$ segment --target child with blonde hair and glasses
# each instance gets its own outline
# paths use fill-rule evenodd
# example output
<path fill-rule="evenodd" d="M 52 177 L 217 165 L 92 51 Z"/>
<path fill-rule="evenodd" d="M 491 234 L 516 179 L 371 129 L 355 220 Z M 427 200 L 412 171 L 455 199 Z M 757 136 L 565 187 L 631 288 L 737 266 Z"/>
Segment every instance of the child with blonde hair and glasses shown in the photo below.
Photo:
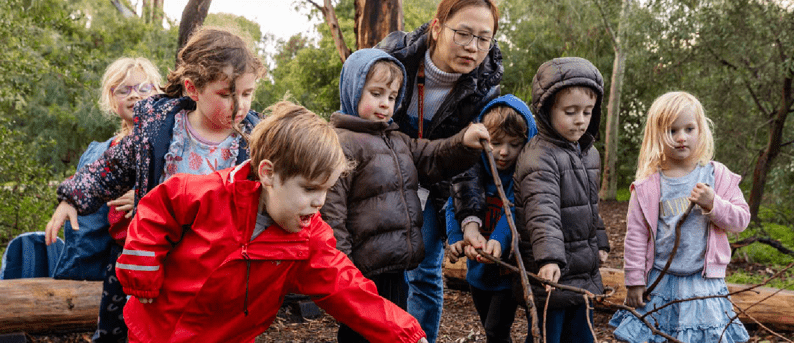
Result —
<path fill-rule="evenodd" d="M 116 277 L 114 263 L 121 252 L 133 206 L 133 192 L 131 190 L 102 206 L 97 212 L 83 216 L 78 216 L 77 221 L 83 229 L 79 231 L 71 230 L 71 223 L 64 233 L 66 245 L 55 268 L 54 278 L 61 279 L 92 280 L 103 280 L 103 289 L 100 304 L 97 329 L 92 338 L 93 342 L 116 342 L 127 337 L 127 329 L 121 317 L 126 298 Z M 122 57 L 111 63 L 106 69 L 101 81 L 99 105 L 103 114 L 111 119 L 120 118 L 120 128 L 115 136 L 102 143 L 92 142 L 81 157 L 78 165 L 78 169 L 96 160 L 107 150 L 132 133 L 133 123 L 133 107 L 136 102 L 158 93 L 161 77 L 157 68 L 146 58 Z"/>
<path fill-rule="evenodd" d="M 373 342 L 426 342 L 424 333 L 416 320 L 391 302 L 379 296 L 374 283 L 363 276 L 346 255 L 337 249 L 333 231 L 319 214 L 327 192 L 350 167 L 332 126 L 303 107 L 282 101 L 272 106 L 272 113 L 254 128 L 250 138 L 251 160 L 236 167 L 201 176 L 183 174 L 175 176 L 154 189 L 141 200 L 123 253 L 119 260 L 120 279 L 126 292 L 134 296 L 124 312 L 130 328 L 130 342 L 251 342 L 272 323 L 287 293 L 307 294 L 327 312 Z"/>
<path fill-rule="evenodd" d="M 658 308 L 662 309 L 648 317 L 650 323 L 658 323 L 659 330 L 683 342 L 746 342 L 750 337 L 741 322 L 731 319 L 735 316 L 724 279 L 731 252 L 726 232 L 741 232 L 748 226 L 750 218 L 749 208 L 739 187 L 740 177 L 722 164 L 712 160 L 714 149 L 711 124 L 697 98 L 686 92 L 669 92 L 656 99 L 649 110 L 637 167 L 636 180 L 632 183 L 624 248 L 625 284 L 627 288 L 626 305 L 636 308 L 641 315 Z M 664 338 L 653 334 L 645 324 L 627 311 L 618 311 L 609 323 L 616 328 L 614 335 L 621 340 L 631 342 L 664 342 Z M 681 221 L 679 244 L 676 250 L 676 225 Z M 697 297 L 701 299 L 683 301 L 664 308 L 667 303 Z M 665 274 L 660 274 L 672 257 L 672 262 Z M 646 285 L 656 284 L 646 297 Z"/>

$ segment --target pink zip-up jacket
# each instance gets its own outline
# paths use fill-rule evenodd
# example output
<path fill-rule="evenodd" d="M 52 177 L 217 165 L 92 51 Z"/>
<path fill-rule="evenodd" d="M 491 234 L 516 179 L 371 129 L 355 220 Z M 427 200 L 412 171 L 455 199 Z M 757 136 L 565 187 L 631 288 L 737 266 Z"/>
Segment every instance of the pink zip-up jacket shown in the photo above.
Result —
<path fill-rule="evenodd" d="M 738 185 L 742 178 L 718 162 L 712 160 L 715 176 L 714 187 L 715 195 L 712 211 L 704 214 L 710 220 L 703 274 L 704 278 L 724 278 L 727 266 L 731 258 L 731 250 L 726 231 L 740 233 L 748 226 L 750 219 L 749 207 Z M 634 182 L 631 186 L 631 196 L 627 216 L 627 229 L 624 245 L 624 269 L 626 286 L 646 285 L 647 276 L 653 265 L 655 253 L 655 239 L 659 212 L 660 186 L 660 173 L 655 173 L 650 176 Z"/>

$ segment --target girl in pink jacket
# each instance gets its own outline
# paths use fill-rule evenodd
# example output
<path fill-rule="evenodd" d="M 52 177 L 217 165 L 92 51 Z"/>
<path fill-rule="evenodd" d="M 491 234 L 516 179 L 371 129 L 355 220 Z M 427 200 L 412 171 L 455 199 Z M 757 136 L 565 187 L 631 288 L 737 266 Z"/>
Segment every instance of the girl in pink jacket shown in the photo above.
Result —
<path fill-rule="evenodd" d="M 658 97 L 650 108 L 638 161 L 636 180 L 631 186 L 632 191 L 627 218 L 627 231 L 624 244 L 624 259 L 625 283 L 627 288 L 626 305 L 637 308 L 637 312 L 644 314 L 673 301 L 698 297 L 726 295 L 728 291 L 724 279 L 731 252 L 726 232 L 742 232 L 750 221 L 749 208 L 738 185 L 741 178 L 719 162 L 712 161 L 714 146 L 709 119 L 705 117 L 703 106 L 693 95 L 685 92 L 671 92 Z M 734 314 L 731 303 L 724 296 L 680 302 L 657 311 L 649 319 L 661 331 L 683 342 L 746 342 L 750 337 L 739 320 L 730 321 Z M 616 328 L 614 335 L 619 339 L 630 342 L 666 342 L 663 337 L 652 334 L 650 328 L 627 311 L 618 311 L 609 323 Z M 643 296 L 647 286 L 654 283 L 672 255 L 672 263 L 657 285 L 647 296 Z M 675 229 L 679 220 L 684 220 L 681 229 L 679 246 L 674 255 Z M 694 206 L 687 216 L 690 203 Z"/>

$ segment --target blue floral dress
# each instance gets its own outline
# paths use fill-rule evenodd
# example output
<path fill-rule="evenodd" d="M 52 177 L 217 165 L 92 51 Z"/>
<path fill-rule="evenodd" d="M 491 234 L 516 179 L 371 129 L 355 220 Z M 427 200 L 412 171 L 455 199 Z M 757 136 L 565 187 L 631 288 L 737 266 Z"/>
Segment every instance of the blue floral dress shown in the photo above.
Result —
<path fill-rule="evenodd" d="M 724 278 L 703 278 L 704 257 L 709 223 L 699 207 L 695 207 L 682 224 L 680 244 L 670 268 L 649 296 L 650 300 L 641 308 L 637 308 L 637 312 L 643 315 L 655 309 L 660 309 L 645 318 L 651 323 L 657 325 L 657 329 L 683 342 L 723 343 L 746 342 L 750 337 L 739 319 L 729 320 L 735 316 L 732 305 L 726 297 L 714 297 L 680 302 L 664 307 L 668 303 L 678 300 L 729 294 Z M 697 182 L 713 185 L 714 181 L 713 165 L 697 167 L 686 176 L 676 178 L 661 176 L 661 195 L 655 247 L 654 265 L 649 273 L 647 285 L 651 285 L 659 276 L 671 253 L 675 238 L 675 226 L 689 205 L 688 195 Z M 627 310 L 619 310 L 608 323 L 615 328 L 614 336 L 624 342 L 667 342 L 664 337 L 652 334 L 651 329 Z"/>

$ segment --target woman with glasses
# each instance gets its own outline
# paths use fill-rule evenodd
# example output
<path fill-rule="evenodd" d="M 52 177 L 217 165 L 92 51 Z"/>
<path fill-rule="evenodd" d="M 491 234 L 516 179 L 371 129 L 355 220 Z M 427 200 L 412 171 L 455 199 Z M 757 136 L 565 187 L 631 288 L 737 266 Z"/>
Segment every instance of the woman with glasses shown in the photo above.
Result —
<path fill-rule="evenodd" d="M 432 139 L 446 138 L 460 131 L 475 119 L 484 105 L 499 95 L 499 86 L 503 73 L 501 53 L 494 39 L 498 26 L 499 12 L 492 0 L 442 0 L 433 19 L 412 32 L 393 32 L 376 46 L 392 55 L 405 65 L 407 86 L 403 100 L 393 116 L 401 131 L 414 138 L 418 137 Z M 419 197 L 423 199 L 424 223 L 422 230 L 425 252 L 425 258 L 419 267 L 406 273 L 408 285 L 408 312 L 417 318 L 431 343 L 437 338 L 443 303 L 443 287 L 442 268 L 444 257 L 444 215 L 443 206 L 449 196 L 449 181 L 433 184 L 421 184 Z M 478 216 L 467 216 L 475 211 L 466 209 L 471 203 L 455 212 L 462 214 L 460 219 L 479 221 Z M 473 190 L 479 194 L 483 194 L 482 190 Z"/>

